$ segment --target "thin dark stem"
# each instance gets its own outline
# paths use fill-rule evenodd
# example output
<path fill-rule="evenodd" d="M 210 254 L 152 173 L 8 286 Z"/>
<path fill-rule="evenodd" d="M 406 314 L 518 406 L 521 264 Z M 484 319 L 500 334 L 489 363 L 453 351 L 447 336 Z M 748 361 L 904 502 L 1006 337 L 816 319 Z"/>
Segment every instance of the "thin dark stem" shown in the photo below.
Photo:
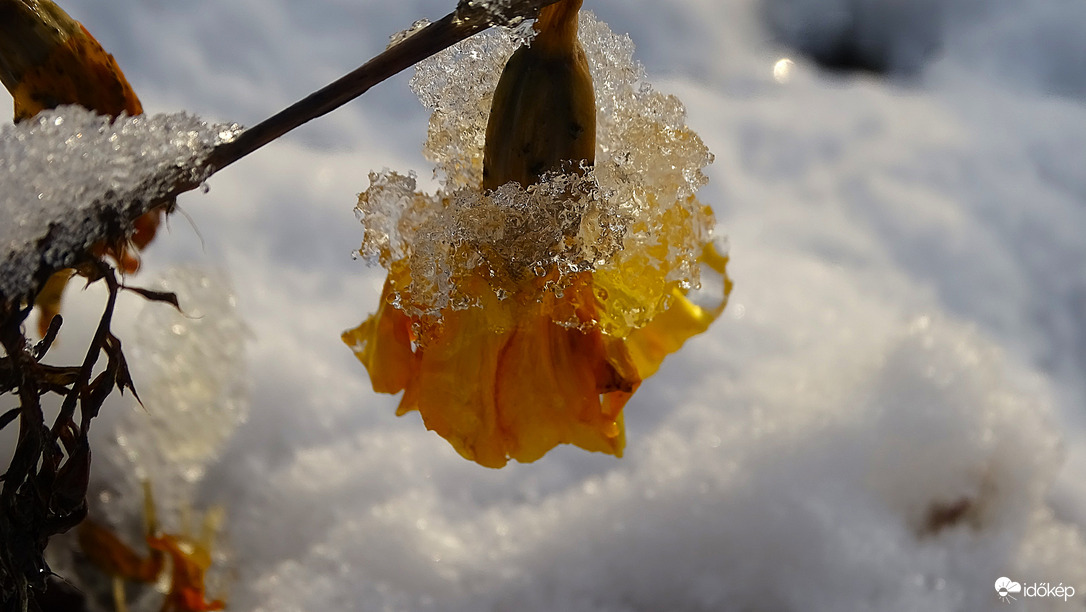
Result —
<path fill-rule="evenodd" d="M 64 400 L 51 430 L 54 438 L 65 439 L 65 430 L 74 427 L 74 413 L 80 394 L 90 381 L 93 371 L 105 342 L 105 338 L 108 333 L 118 293 L 113 269 L 104 263 L 98 262 L 98 272 L 106 281 L 109 286 L 109 295 L 106 306 L 95 333 L 94 337 L 81 365 L 78 376 Z M 83 418 L 84 428 L 87 420 Z"/>
<path fill-rule="evenodd" d="M 508 23 L 535 16 L 540 8 L 558 0 L 514 0 L 497 15 L 472 2 L 462 2 L 456 11 L 431 24 L 373 58 L 360 67 L 244 132 L 231 142 L 222 144 L 212 154 L 207 163 L 214 173 L 309 121 L 324 115 L 360 96 L 372 87 L 411 66 L 459 42 L 488 28 L 497 22 Z"/>

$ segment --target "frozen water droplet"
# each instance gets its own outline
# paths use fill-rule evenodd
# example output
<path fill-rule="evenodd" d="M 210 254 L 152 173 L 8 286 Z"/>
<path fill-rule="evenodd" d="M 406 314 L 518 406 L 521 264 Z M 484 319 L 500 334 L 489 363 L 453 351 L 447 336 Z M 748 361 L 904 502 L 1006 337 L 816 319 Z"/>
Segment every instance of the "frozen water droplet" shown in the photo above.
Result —
<path fill-rule="evenodd" d="M 390 41 L 386 48 L 390 48 L 400 43 L 430 25 L 430 21 L 423 19 L 414 22 L 410 28 L 396 33 L 390 37 Z"/>

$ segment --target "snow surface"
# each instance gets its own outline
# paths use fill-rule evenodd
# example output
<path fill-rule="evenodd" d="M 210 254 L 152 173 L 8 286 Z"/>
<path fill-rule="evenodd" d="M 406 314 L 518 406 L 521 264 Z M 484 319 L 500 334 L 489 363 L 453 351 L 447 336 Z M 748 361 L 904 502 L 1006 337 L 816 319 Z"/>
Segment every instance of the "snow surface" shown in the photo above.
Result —
<path fill-rule="evenodd" d="M 628 449 L 623 460 L 562 448 L 534 464 L 489 471 L 461 459 L 414 417 L 392 417 L 397 398 L 376 395 L 338 334 L 374 309 L 383 275 L 350 258 L 360 241 L 352 208 L 370 170 L 431 167 L 420 155 L 428 118 L 401 77 L 210 179 L 211 193 L 180 198 L 198 233 L 177 217 L 151 247 L 137 281 L 150 284 L 179 264 L 227 270 L 248 337 L 247 365 L 214 356 L 248 374 L 250 413 L 205 471 L 191 503 L 226 507 L 227 596 L 236 610 L 1079 610 L 1086 595 L 1085 486 L 1086 253 L 1085 82 L 1080 64 L 1086 10 L 1067 0 L 964 0 L 943 3 L 837 2 L 845 16 L 861 6 L 865 17 L 853 29 L 916 63 L 885 77 L 820 72 L 780 24 L 801 24 L 811 39 L 838 36 L 812 0 L 692 0 L 656 4 L 590 0 L 586 5 L 618 32 L 629 31 L 657 89 L 680 96 L 693 126 L 717 157 L 699 197 L 713 205 L 730 240 L 735 291 L 722 319 L 667 362 L 627 405 Z M 68 7 L 114 53 L 149 110 L 177 110 L 252 124 L 383 50 L 390 33 L 448 12 L 448 3 L 260 0 L 126 3 L 86 0 Z M 82 336 L 100 313 L 101 293 L 70 295 L 57 360 L 78 361 Z M 134 468 L 121 450 L 105 450 L 133 408 L 120 400 L 95 423 L 101 477 Z M 1030 599 L 1000 604 L 992 584 L 1002 578 L 1074 586 L 1076 602 Z M 162 346 L 124 326 L 144 306 L 133 298 L 116 326 L 128 348 Z M 128 490 L 103 503 L 138 529 L 139 491 Z M 166 364 L 179 379 L 206 375 Z"/>

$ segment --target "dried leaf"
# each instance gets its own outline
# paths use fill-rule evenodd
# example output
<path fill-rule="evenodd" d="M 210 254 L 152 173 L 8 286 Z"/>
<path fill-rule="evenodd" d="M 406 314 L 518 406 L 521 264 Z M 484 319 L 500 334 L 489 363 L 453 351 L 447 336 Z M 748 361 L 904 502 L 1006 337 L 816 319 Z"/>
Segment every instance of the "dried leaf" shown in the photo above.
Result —
<path fill-rule="evenodd" d="M 0 416 L 0 431 L 9 424 L 14 421 L 20 412 L 20 408 L 16 407 L 11 409 Z"/>
<path fill-rule="evenodd" d="M 63 323 L 63 319 L 60 314 L 56 314 L 52 318 L 49 323 L 48 327 L 41 341 L 36 344 L 33 351 L 34 358 L 39 361 L 43 358 L 56 338 L 60 328 Z"/>
<path fill-rule="evenodd" d="M 138 294 L 151 301 L 164 302 L 171 304 L 180 312 L 184 314 L 179 304 L 178 298 L 175 293 L 166 291 L 157 291 L 144 288 L 128 286 L 127 285 L 122 288 Z"/>

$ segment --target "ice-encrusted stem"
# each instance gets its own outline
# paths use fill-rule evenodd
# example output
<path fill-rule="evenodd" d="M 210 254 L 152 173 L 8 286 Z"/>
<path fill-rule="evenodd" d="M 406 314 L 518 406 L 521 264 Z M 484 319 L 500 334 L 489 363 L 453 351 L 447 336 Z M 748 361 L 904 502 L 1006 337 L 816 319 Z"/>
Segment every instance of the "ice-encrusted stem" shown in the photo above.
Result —
<path fill-rule="evenodd" d="M 496 25 L 507 25 L 536 16 L 541 8 L 558 0 L 461 0 L 456 10 L 440 20 L 429 25 L 389 48 L 360 67 L 244 132 L 234 140 L 217 147 L 207 162 L 214 173 L 307 122 L 330 112 L 365 93 L 372 87 L 411 66 L 469 37 Z"/>

